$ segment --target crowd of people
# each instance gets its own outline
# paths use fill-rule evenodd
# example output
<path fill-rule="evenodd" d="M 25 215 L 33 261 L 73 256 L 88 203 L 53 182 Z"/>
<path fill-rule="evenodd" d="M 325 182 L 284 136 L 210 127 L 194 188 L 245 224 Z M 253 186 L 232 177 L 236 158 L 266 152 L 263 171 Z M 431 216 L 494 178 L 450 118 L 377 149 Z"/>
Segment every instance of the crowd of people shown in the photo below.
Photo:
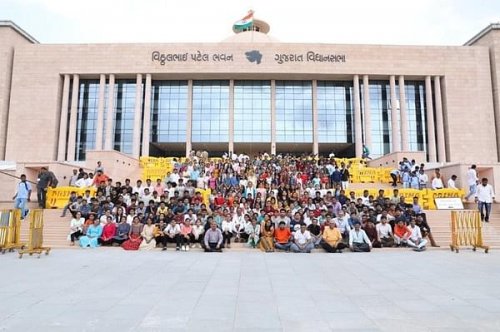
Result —
<path fill-rule="evenodd" d="M 345 248 L 357 252 L 370 252 L 372 248 L 391 247 L 409 247 L 418 251 L 425 250 L 428 240 L 432 246 L 437 246 L 417 197 L 408 203 L 395 187 L 390 193 L 380 189 L 377 196 L 369 195 L 368 189 L 359 198 L 349 188 L 349 173 L 351 165 L 337 162 L 334 158 L 314 158 L 308 155 L 298 156 L 285 155 L 275 156 L 259 155 L 253 158 L 241 155 L 216 161 L 194 156 L 183 163 L 173 159 L 172 171 L 162 179 L 138 181 L 133 186 L 128 178 L 122 183 L 108 178 L 102 165 L 97 166 L 91 184 L 97 187 L 95 196 L 90 196 L 90 189 L 82 196 L 72 194 L 62 216 L 69 211 L 72 215 L 69 238 L 73 246 L 77 243 L 82 247 L 119 246 L 126 250 L 150 250 L 158 247 L 167 250 L 169 242 L 176 251 L 187 251 L 196 246 L 208 251 L 220 251 L 231 248 L 231 242 L 240 242 L 269 253 L 277 250 L 307 253 L 319 248 L 328 252 L 342 252 Z M 89 178 L 83 171 L 76 171 L 70 183 Z M 208 189 L 211 193 L 207 200 L 198 189 Z"/>

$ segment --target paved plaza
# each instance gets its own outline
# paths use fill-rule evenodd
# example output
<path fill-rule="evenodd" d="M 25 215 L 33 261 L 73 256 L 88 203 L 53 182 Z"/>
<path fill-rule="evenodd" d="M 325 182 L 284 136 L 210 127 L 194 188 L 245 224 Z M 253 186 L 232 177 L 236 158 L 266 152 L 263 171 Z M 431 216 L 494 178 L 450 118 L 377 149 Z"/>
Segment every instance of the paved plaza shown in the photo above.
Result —
<path fill-rule="evenodd" d="M 26 255 L 21 261 L 16 254 L 0 255 L 0 331 L 242 331 L 476 331 L 500 331 L 500 252 L 494 250 L 489 253 L 465 251 L 458 254 L 445 250 L 428 251 L 423 253 L 395 249 L 363 254 L 346 253 L 340 254 L 288 254 L 282 253 L 266 254 L 255 251 L 247 251 L 206 254 L 199 252 L 126 252 L 117 248 L 94 250 L 56 250 L 40 259 Z"/>

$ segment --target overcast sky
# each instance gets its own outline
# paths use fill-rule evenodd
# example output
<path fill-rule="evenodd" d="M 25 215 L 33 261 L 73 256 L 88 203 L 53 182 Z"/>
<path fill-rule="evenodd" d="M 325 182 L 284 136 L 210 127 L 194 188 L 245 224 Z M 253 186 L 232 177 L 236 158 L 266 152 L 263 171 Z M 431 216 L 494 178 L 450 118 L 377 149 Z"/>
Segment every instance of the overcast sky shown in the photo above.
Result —
<path fill-rule="evenodd" d="M 303 42 L 369 44 L 462 45 L 490 23 L 500 21 L 500 0 L 421 0 L 415 1 L 393 0 L 307 0 L 303 1 L 289 0 L 71 0 L 0 0 L 0 19 L 12 20 L 42 43 L 169 42 L 218 42 L 231 35 L 232 23 L 244 16 L 249 9 L 253 9 L 256 17 L 269 23 L 271 27 L 270 35 L 283 42 Z"/>

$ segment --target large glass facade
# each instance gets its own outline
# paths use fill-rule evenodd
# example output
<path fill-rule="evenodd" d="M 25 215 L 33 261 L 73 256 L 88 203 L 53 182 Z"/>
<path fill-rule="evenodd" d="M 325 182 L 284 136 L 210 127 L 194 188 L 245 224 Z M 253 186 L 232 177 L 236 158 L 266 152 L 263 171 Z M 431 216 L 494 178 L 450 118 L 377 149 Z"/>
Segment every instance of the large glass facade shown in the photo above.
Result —
<path fill-rule="evenodd" d="M 188 85 L 187 81 L 153 81 L 151 89 L 151 133 L 150 142 L 186 142 L 186 123 L 188 108 Z"/>
<path fill-rule="evenodd" d="M 312 93 L 312 81 L 276 81 L 276 138 L 277 142 L 303 143 L 312 143 L 313 139 Z"/>
<path fill-rule="evenodd" d="M 271 85 L 270 81 L 234 81 L 234 142 L 271 142 Z"/>
<path fill-rule="evenodd" d="M 319 143 L 353 143 L 354 132 L 353 131 L 353 84 L 352 82 L 332 81 L 317 81 L 317 98 L 318 120 L 318 139 Z"/>
<path fill-rule="evenodd" d="M 406 105 L 408 121 L 408 135 L 409 151 L 427 151 L 427 130 L 426 121 L 425 88 L 425 83 L 422 81 L 405 81 L 405 89 Z"/>
<path fill-rule="evenodd" d="M 79 80 L 79 94 L 77 114 L 76 143 L 75 160 L 80 161 L 85 160 L 87 150 L 91 150 L 95 148 L 97 118 L 99 95 L 99 80 Z"/>
<path fill-rule="evenodd" d="M 229 81 L 206 80 L 208 81 L 193 81 L 192 132 L 192 142 L 228 142 L 229 138 Z"/>
<path fill-rule="evenodd" d="M 370 81 L 369 85 L 370 101 L 371 130 L 372 146 L 367 148 L 369 148 L 372 156 L 380 156 L 391 152 L 391 136 L 390 91 L 390 86 L 388 81 Z M 361 85 L 360 90 L 363 91 L 363 86 Z"/>
<path fill-rule="evenodd" d="M 114 140 L 113 146 L 114 150 L 129 154 L 133 153 L 133 130 L 134 124 L 135 104 L 136 84 L 136 80 L 115 80 L 114 97 L 115 101 L 114 110 Z"/>

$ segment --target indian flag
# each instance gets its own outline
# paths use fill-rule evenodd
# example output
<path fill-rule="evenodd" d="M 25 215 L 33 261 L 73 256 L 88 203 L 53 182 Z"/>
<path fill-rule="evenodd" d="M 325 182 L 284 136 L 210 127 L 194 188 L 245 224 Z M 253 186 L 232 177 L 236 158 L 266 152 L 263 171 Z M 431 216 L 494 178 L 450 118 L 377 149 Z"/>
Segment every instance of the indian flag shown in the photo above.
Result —
<path fill-rule="evenodd" d="M 240 31 L 243 30 L 250 28 L 253 24 L 253 15 L 254 13 L 251 9 L 246 16 L 234 23 L 233 28 Z"/>

